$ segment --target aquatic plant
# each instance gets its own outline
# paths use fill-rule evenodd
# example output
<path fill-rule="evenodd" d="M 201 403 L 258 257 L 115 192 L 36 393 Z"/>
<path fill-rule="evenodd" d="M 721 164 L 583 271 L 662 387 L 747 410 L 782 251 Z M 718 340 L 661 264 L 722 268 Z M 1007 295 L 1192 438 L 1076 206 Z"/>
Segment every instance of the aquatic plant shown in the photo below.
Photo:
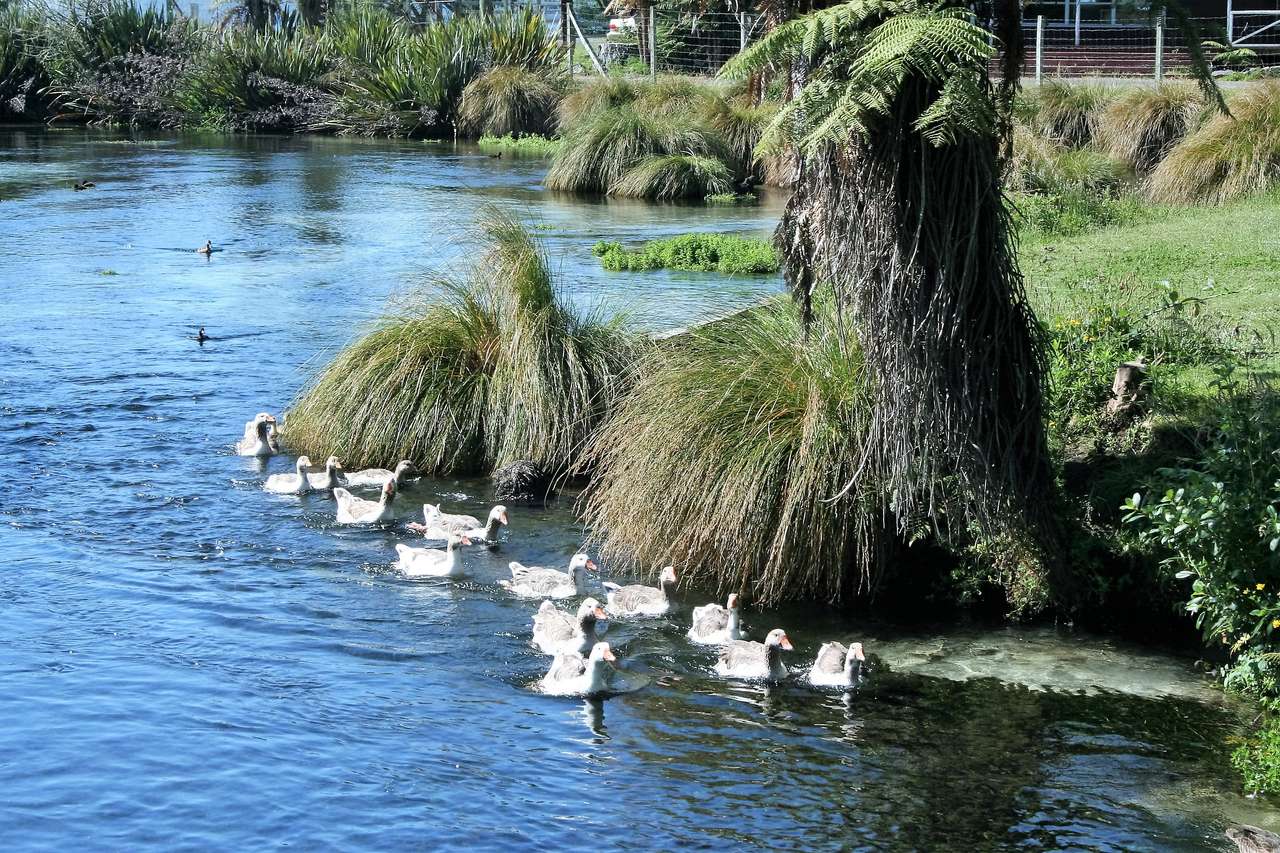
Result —
<path fill-rule="evenodd" d="M 1072 83 L 1059 80 L 1049 80 L 1039 86 L 1030 96 L 1035 101 L 1034 118 L 1038 131 L 1070 147 L 1083 147 L 1094 139 L 1104 111 L 1114 96 L 1112 92 L 1101 85 Z"/>
<path fill-rule="evenodd" d="M 303 391 L 288 414 L 286 440 L 292 449 L 314 456 L 337 453 L 348 466 L 383 465 L 410 458 L 423 471 L 436 474 L 480 472 L 518 460 L 529 460 L 548 470 L 559 471 L 573 461 L 593 430 L 629 384 L 646 340 L 630 333 L 617 321 L 607 321 L 569 306 L 555 284 L 543 249 L 529 230 L 509 214 L 495 209 L 487 211 L 480 225 L 488 250 L 462 278 L 443 278 L 338 355 Z"/>
<path fill-rule="evenodd" d="M 29 116 L 40 117 L 45 106 L 44 90 L 49 83 L 40 55 L 46 30 L 45 20 L 42 14 L 26 6 L 0 7 L 0 119 L 17 118 Z"/>
<path fill-rule="evenodd" d="M 1189 84 L 1165 83 L 1152 88 L 1138 87 L 1125 91 L 1108 104 L 1097 121 L 1096 135 L 1098 144 L 1110 155 L 1126 162 L 1139 172 L 1151 171 L 1171 148 L 1202 122 L 1209 111 L 1202 92 Z"/>
<path fill-rule="evenodd" d="M 595 472 L 578 505 L 589 528 L 597 532 L 601 551 L 611 559 L 641 566 L 673 564 L 688 583 L 748 593 L 761 602 L 808 598 L 843 602 L 874 587 L 877 577 L 862 573 L 856 554 L 878 542 L 879 518 L 866 512 L 865 492 L 878 490 L 875 481 L 859 475 L 858 426 L 867 424 L 870 400 L 860 356 L 837 327 L 830 300 L 818 306 L 812 326 L 806 328 L 800 308 L 780 298 L 764 306 L 681 334 L 652 352 L 639 368 L 640 378 L 592 440 L 583 465 Z"/>
<path fill-rule="evenodd" d="M 500 137 L 490 136 L 481 136 L 476 142 L 481 149 L 498 151 L 504 154 L 513 154 L 519 156 L 542 157 L 551 157 L 558 149 L 560 145 L 560 139 L 533 134 L 520 136 L 505 135 Z"/>
<path fill-rule="evenodd" d="M 632 103 L 637 96 L 637 84 L 627 77 L 610 75 L 604 77 L 594 76 L 572 88 L 559 103 L 557 119 L 559 128 L 563 133 L 594 114 Z"/>
<path fill-rule="evenodd" d="M 731 191 L 733 187 L 732 175 L 728 166 L 717 157 L 685 154 L 650 155 L 638 162 L 609 187 L 609 194 L 626 197 L 645 198 L 657 201 L 667 201 L 692 198 L 701 199 L 709 195 L 722 195 Z"/>
<path fill-rule="evenodd" d="M 467 84 L 463 91 L 458 112 L 458 127 L 461 132 L 470 136 L 498 136 L 532 134 L 544 134 L 550 130 L 556 106 L 561 96 L 561 74 L 543 69 L 531 69 L 517 65 L 497 65 L 482 73 Z"/>
<path fill-rule="evenodd" d="M 740 96 L 712 98 L 705 106 L 707 120 L 711 127 L 721 135 L 727 148 L 735 160 L 737 172 L 744 174 L 755 172 L 755 151 L 766 129 L 777 112 L 778 104 L 769 100 L 753 105 L 746 97 Z"/>
<path fill-rule="evenodd" d="M 1231 114 L 1214 116 L 1172 148 L 1151 174 L 1148 185 L 1151 198 L 1157 202 L 1217 204 L 1280 187 L 1280 81 L 1253 84 L 1232 94 L 1230 101 Z"/>
<path fill-rule="evenodd" d="M 600 257 L 603 268 L 613 271 L 642 271 L 658 269 L 673 269 L 697 271 L 713 271 L 729 274 L 777 273 L 781 261 L 769 241 L 729 234 L 707 233 L 693 233 L 649 242 L 637 250 L 629 251 L 617 242 L 599 242 L 593 248 L 593 254 Z"/>

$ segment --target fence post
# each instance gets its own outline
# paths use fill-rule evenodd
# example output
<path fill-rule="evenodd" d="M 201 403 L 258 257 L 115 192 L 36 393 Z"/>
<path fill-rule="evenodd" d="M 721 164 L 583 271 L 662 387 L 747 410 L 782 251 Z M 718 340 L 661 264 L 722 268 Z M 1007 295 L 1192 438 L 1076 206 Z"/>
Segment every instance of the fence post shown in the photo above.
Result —
<path fill-rule="evenodd" d="M 1043 15 L 1038 15 L 1036 23 L 1035 52 L 1035 81 L 1037 86 L 1041 84 L 1043 72 L 1043 52 L 1044 22 L 1045 20 Z"/>
<path fill-rule="evenodd" d="M 570 0 L 560 0 L 561 23 L 563 31 L 563 43 L 566 50 L 568 76 L 571 82 L 573 78 L 575 44 L 570 30 L 569 14 Z"/>
<path fill-rule="evenodd" d="M 651 79 L 656 79 L 656 65 L 658 32 L 657 28 L 656 13 L 656 3 L 649 6 L 649 47 L 650 73 Z"/>
<path fill-rule="evenodd" d="M 1163 68 L 1164 31 L 1165 17 L 1165 11 L 1162 6 L 1156 20 L 1155 45 L 1155 59 L 1154 78 L 1157 83 L 1162 82 L 1164 69 Z"/>
<path fill-rule="evenodd" d="M 747 37 L 746 12 L 739 12 L 738 15 L 740 52 L 746 49 L 747 43 Z"/>
<path fill-rule="evenodd" d="M 1235 38 L 1234 15 L 1233 0 L 1227 0 L 1227 41 L 1226 45 L 1229 49 L 1235 46 Z"/>
<path fill-rule="evenodd" d="M 1081 7 L 1082 0 L 1076 0 L 1075 7 L 1074 36 L 1074 45 L 1078 47 L 1081 43 L 1081 16 L 1082 12 Z"/>
<path fill-rule="evenodd" d="M 190 15 L 192 20 L 197 22 L 200 20 L 199 15 L 199 10 L 200 8 L 198 3 L 192 2 L 190 6 L 191 10 Z"/>

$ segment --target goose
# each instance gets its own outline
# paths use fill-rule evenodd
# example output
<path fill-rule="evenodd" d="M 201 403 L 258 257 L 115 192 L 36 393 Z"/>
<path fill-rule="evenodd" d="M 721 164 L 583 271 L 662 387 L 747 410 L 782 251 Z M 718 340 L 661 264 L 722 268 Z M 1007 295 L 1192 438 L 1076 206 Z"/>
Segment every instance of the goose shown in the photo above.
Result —
<path fill-rule="evenodd" d="M 557 654 L 541 683 L 543 692 L 553 695 L 595 696 L 612 691 L 611 681 L 617 671 L 614 665 L 616 659 L 607 642 L 598 642 L 592 648 L 587 658 L 575 653 Z"/>
<path fill-rule="evenodd" d="M 311 491 L 312 486 L 306 470 L 311 466 L 311 460 L 306 456 L 299 456 L 296 465 L 296 474 L 274 474 L 269 476 L 264 484 L 264 489 L 275 493 L 301 495 Z"/>
<path fill-rule="evenodd" d="M 341 469 L 341 464 L 336 456 L 330 456 L 326 461 L 323 472 L 311 472 L 307 474 L 308 481 L 313 489 L 326 491 L 346 484 L 346 478 Z"/>
<path fill-rule="evenodd" d="M 415 473 L 414 465 L 409 460 L 404 460 L 397 465 L 394 471 L 381 468 L 364 469 L 359 471 L 347 473 L 346 478 L 347 484 L 353 486 L 382 486 L 388 482 L 393 482 L 397 489 L 402 488 L 407 477 Z"/>
<path fill-rule="evenodd" d="M 585 656 L 600 639 L 597 633 L 597 621 L 608 617 L 597 599 L 589 597 L 582 602 L 577 611 L 576 619 L 556 608 L 552 601 L 544 600 L 533 618 L 533 644 L 546 654 L 574 653 Z"/>
<path fill-rule="evenodd" d="M 862 644 L 855 642 L 846 647 L 838 642 L 827 642 L 821 646 L 809 674 L 810 683 L 816 686 L 850 686 L 856 684 L 861 678 L 865 660 Z"/>
<path fill-rule="evenodd" d="M 739 596 L 734 592 L 728 596 L 727 606 L 711 603 L 694 609 L 692 623 L 687 635 L 694 643 L 721 645 L 740 639 Z"/>
<path fill-rule="evenodd" d="M 441 513 L 439 505 L 423 504 L 425 524 L 410 523 L 407 528 L 423 533 L 427 539 L 443 539 L 452 533 L 458 533 L 474 540 L 481 540 L 488 543 L 498 542 L 501 526 L 508 525 L 508 517 L 506 507 L 502 505 L 493 506 L 484 525 L 474 516 Z"/>
<path fill-rule="evenodd" d="M 769 632 L 764 643 L 741 640 L 735 640 L 725 645 L 715 666 L 716 672 L 727 677 L 779 681 L 787 677 L 788 670 L 781 660 L 781 650 L 791 651 L 793 648 L 784 630 L 777 628 Z"/>
<path fill-rule="evenodd" d="M 416 548 L 401 544 L 395 545 L 398 556 L 397 567 L 401 573 L 409 577 L 435 576 L 440 577 L 459 575 L 461 567 L 456 548 L 460 545 L 470 545 L 468 538 L 456 536 L 448 536 L 445 550 L 436 549 Z"/>
<path fill-rule="evenodd" d="M 610 614 L 621 616 L 662 616 L 668 611 L 670 604 L 666 587 L 677 582 L 674 566 L 666 566 L 660 571 L 658 588 L 641 585 L 620 586 L 609 582 L 602 584 L 607 591 L 607 608 Z"/>
<path fill-rule="evenodd" d="M 392 503 L 396 493 L 394 483 L 389 481 L 382 489 L 380 500 L 373 501 L 355 497 L 347 489 L 339 487 L 333 489 L 333 495 L 337 504 L 336 521 L 340 524 L 376 524 L 389 522 L 395 517 Z"/>
<path fill-rule="evenodd" d="M 275 419 L 270 414 L 262 413 L 246 426 L 246 433 L 237 444 L 237 452 L 239 456 L 265 458 L 273 455 L 278 451 L 271 438 L 270 431 Z M 252 435 L 249 431 L 252 426 Z"/>
<path fill-rule="evenodd" d="M 509 564 L 513 579 L 498 581 L 501 586 L 522 597 L 559 599 L 586 594 L 586 570 L 596 571 L 598 566 L 584 553 L 578 553 L 571 560 L 567 572 L 541 567 L 530 567 L 514 561 Z"/>

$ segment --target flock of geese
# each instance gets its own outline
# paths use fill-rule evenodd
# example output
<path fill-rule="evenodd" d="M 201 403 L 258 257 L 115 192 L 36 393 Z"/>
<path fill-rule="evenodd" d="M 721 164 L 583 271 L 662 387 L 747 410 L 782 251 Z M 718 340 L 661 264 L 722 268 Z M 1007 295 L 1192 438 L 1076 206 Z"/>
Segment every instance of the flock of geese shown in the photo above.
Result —
<path fill-rule="evenodd" d="M 678 580 L 673 566 L 662 568 L 657 586 L 603 582 L 605 604 L 592 596 L 588 573 L 599 570 L 587 554 L 577 553 L 563 570 L 510 562 L 511 578 L 498 583 L 518 597 L 543 600 L 533 617 L 532 644 L 554 659 L 539 685 L 546 694 L 590 697 L 639 689 L 645 681 L 618 668 L 610 644 L 600 638 L 600 620 L 665 617 L 670 607 L 669 590 Z M 405 460 L 393 470 L 373 469 L 346 473 L 334 455 L 317 471 L 308 456 L 299 456 L 292 474 L 272 474 L 263 487 L 273 493 L 300 495 L 312 492 L 332 492 L 338 525 L 378 525 L 394 522 L 393 500 L 415 468 Z M 738 594 L 730 594 L 725 605 L 713 603 L 694 608 L 687 635 L 691 642 L 721 647 L 715 670 L 724 677 L 777 682 L 789 676 L 781 653 L 794 650 L 784 630 L 775 627 L 761 643 L 742 639 Z M 446 545 L 443 549 L 396 544 L 396 568 L 407 577 L 452 577 L 462 572 L 460 549 L 474 544 L 495 545 L 509 520 L 506 506 L 494 506 L 484 521 L 470 515 L 445 513 L 439 505 L 423 504 L 424 521 L 407 524 L 408 529 Z M 865 657 L 861 643 L 824 642 L 807 677 L 814 686 L 855 687 L 863 676 Z M 236 449 L 241 456 L 266 458 L 280 453 L 279 424 L 270 413 L 261 413 L 247 423 Z M 557 608 L 555 600 L 582 598 L 574 615 Z M 350 488 L 378 488 L 378 500 L 356 496 Z"/>

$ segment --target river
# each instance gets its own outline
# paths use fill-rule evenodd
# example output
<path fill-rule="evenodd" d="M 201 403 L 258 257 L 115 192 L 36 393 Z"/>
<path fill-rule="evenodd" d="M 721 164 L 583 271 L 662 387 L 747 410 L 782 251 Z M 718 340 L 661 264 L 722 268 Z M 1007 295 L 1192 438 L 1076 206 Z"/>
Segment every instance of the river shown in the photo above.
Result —
<path fill-rule="evenodd" d="M 468 581 L 407 581 L 390 569 L 402 531 L 334 529 L 330 499 L 274 496 L 260 490 L 266 473 L 292 470 L 286 457 L 262 466 L 231 454 L 244 422 L 261 409 L 280 412 L 312 372 L 398 296 L 469 253 L 469 226 L 485 203 L 512 205 L 534 221 L 572 298 L 658 331 L 684 325 L 780 290 L 776 277 L 603 273 L 589 251 L 596 239 L 632 241 L 702 229 L 766 235 L 778 218 L 780 199 L 741 209 L 576 200 L 540 190 L 544 163 L 425 143 L 202 136 L 125 140 L 94 132 L 0 129 L 0 495 L 0 844 L 5 850 L 488 849 L 1228 850 L 1222 830 L 1234 821 L 1280 827 L 1275 808 L 1243 797 L 1226 757 L 1244 713 L 1181 658 L 1054 629 L 911 628 L 853 623 L 823 610 L 748 611 L 744 621 L 755 638 L 781 624 L 797 646 L 789 661 L 803 671 L 823 640 L 859 638 L 882 663 L 856 694 L 727 683 L 713 674 L 714 653 L 684 640 L 690 609 L 706 596 L 685 590 L 668 619 L 610 626 L 624 665 L 653 679 L 645 690 L 595 703 L 545 696 L 530 688 L 548 664 L 528 643 L 533 606 L 496 587 L 508 560 L 562 566 L 584 538 L 566 500 L 541 510 L 513 506 L 508 539 L 497 552 L 467 551 Z M 485 515 L 485 482 L 421 481 L 408 492 L 404 511 L 437 499 Z M 207 259 L 191 251 L 209 238 L 220 251 Z M 201 346 L 190 338 L 201 324 L 214 339 Z M 74 193 L 72 181 L 88 178 L 98 186 Z"/>

